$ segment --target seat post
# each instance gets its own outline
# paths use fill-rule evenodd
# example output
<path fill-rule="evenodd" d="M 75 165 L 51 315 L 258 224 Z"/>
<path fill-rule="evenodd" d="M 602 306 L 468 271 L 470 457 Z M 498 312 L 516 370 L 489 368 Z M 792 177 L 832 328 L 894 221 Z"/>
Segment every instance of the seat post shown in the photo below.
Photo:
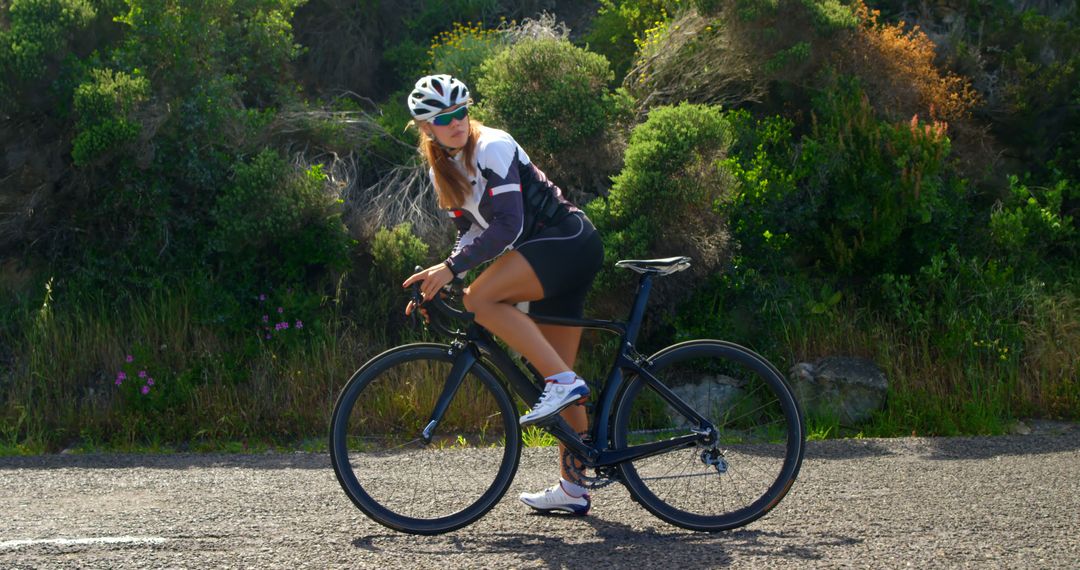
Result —
<path fill-rule="evenodd" d="M 649 271 L 641 274 L 633 306 L 627 321 L 626 340 L 631 344 L 635 343 L 641 326 L 646 306 L 651 291 L 652 275 Z"/>

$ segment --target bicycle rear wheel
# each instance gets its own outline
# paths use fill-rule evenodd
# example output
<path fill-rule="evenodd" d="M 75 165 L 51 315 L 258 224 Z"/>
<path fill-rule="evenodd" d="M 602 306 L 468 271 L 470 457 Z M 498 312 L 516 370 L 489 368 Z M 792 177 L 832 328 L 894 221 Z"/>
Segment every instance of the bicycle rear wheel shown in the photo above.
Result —
<path fill-rule="evenodd" d="M 497 503 L 509 486 L 519 463 L 521 441 L 516 410 L 504 388 L 489 369 L 479 361 L 470 368 L 429 444 L 421 437 L 455 360 L 445 345 L 419 344 L 400 347 L 378 355 L 353 375 L 339 397 L 331 420 L 330 455 L 338 480 L 354 504 L 375 521 L 399 531 L 418 534 L 434 534 L 451 531 L 477 520 Z"/>
<path fill-rule="evenodd" d="M 647 370 L 717 428 L 718 439 L 714 444 L 678 449 L 620 465 L 629 491 L 646 509 L 667 522 L 692 530 L 711 531 L 727 530 L 745 525 L 766 514 L 784 497 L 797 476 L 803 456 L 805 433 L 801 411 L 780 373 L 763 358 L 745 348 L 724 341 L 702 340 L 673 345 L 652 356 Z M 616 449 L 686 435 L 695 426 L 638 376 L 629 379 L 615 411 L 613 436 Z"/>

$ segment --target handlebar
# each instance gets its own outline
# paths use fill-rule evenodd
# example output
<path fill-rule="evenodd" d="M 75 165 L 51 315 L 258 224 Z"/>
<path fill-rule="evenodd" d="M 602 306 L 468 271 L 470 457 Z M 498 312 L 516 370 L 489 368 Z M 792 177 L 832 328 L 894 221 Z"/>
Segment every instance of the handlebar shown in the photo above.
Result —
<path fill-rule="evenodd" d="M 463 288 L 464 282 L 456 276 L 433 298 L 424 302 L 420 289 L 420 282 L 412 283 L 410 298 L 414 305 L 413 316 L 422 308 L 427 310 L 430 326 L 440 333 L 449 336 L 463 336 L 465 331 L 452 328 L 450 324 L 455 321 L 467 326 L 475 320 L 475 313 L 458 309 L 447 303 L 445 299 L 460 299 L 464 294 Z M 417 266 L 414 271 L 418 272 L 422 270 L 421 266 Z"/>

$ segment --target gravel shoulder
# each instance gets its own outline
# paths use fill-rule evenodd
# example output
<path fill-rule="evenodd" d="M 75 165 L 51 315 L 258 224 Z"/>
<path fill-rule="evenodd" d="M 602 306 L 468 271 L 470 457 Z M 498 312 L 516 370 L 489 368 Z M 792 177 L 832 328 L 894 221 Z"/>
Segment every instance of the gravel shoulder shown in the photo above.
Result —
<path fill-rule="evenodd" d="M 864 567 L 1077 568 L 1080 564 L 1080 427 L 1068 424 L 1036 424 L 1029 435 L 977 438 L 920 438 L 847 440 L 810 443 L 800 476 L 788 497 L 768 516 L 740 530 L 715 534 L 692 533 L 663 523 L 639 507 L 618 484 L 596 492 L 590 517 L 533 516 L 515 499 L 518 492 L 546 487 L 554 475 L 554 449 L 526 449 L 516 480 L 500 504 L 481 521 L 454 533 L 432 537 L 402 535 L 373 523 L 356 510 L 338 486 L 326 454 L 198 455 L 56 455 L 0 459 L 0 567 L 7 568 L 227 568 L 447 568 L 804 567 Z"/>

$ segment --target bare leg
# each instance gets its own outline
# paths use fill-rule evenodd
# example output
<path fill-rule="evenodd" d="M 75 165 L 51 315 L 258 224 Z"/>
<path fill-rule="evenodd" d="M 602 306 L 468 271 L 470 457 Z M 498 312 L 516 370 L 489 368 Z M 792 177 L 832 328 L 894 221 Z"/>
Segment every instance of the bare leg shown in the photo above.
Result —
<path fill-rule="evenodd" d="M 577 327 L 567 327 L 551 325 L 538 325 L 542 333 L 570 369 L 574 368 L 582 334 L 582 329 Z M 564 409 L 561 414 L 575 432 L 582 435 L 588 431 L 588 419 L 585 405 L 575 404 Z M 561 476 L 566 480 L 578 483 L 578 477 L 574 476 L 568 469 L 568 465 L 561 460 L 566 452 L 564 444 L 559 443 Z M 578 465 L 578 470 L 583 466 Z"/>
<path fill-rule="evenodd" d="M 511 251 L 501 256 L 477 278 L 467 290 L 463 300 L 467 309 L 475 314 L 477 322 L 486 328 L 527 359 L 545 378 L 571 369 L 545 337 L 536 323 L 514 306 L 518 302 L 540 300 L 543 296 L 543 289 L 531 266 L 519 252 Z"/>
<path fill-rule="evenodd" d="M 463 300 L 467 309 L 476 315 L 476 321 L 501 339 L 512 348 L 524 356 L 545 377 L 573 369 L 582 333 L 580 328 L 537 324 L 513 305 L 519 302 L 543 299 L 543 289 L 531 266 L 519 252 L 511 251 L 499 258 L 475 280 L 467 290 Z M 577 433 L 584 433 L 588 428 L 587 414 L 583 405 L 573 405 L 563 410 L 562 416 Z M 562 463 L 563 447 L 560 443 L 560 464 L 562 477 L 570 481 L 577 480 Z"/>

